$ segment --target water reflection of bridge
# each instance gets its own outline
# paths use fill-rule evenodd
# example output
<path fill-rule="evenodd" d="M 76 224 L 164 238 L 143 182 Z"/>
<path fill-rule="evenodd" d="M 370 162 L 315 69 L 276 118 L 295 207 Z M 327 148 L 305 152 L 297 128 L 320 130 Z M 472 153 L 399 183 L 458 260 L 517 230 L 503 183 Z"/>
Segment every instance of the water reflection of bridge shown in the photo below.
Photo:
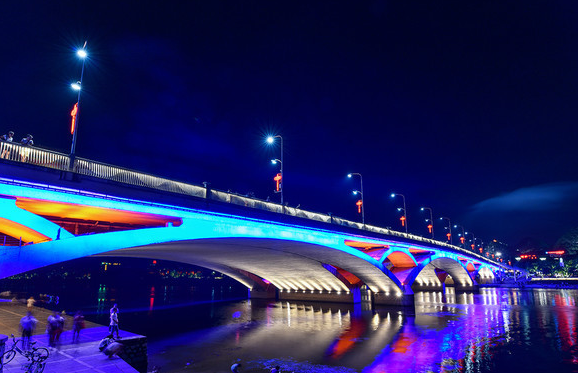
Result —
<path fill-rule="evenodd" d="M 362 291 L 369 290 L 372 298 L 378 304 L 413 304 L 413 291 L 441 288 L 448 284 L 460 291 L 475 290 L 479 284 L 492 281 L 507 268 L 501 264 L 467 249 L 420 237 L 247 197 L 189 184 L 182 183 L 79 158 L 71 165 L 67 155 L 27 147 L 27 156 L 0 160 L 0 230 L 5 235 L 1 251 L 0 278 L 59 262 L 89 255 L 140 257 L 170 260 L 199 265 L 218 271 L 238 280 L 250 289 L 252 297 L 350 302 L 360 302 Z M 12 146 L 11 154 L 20 154 L 18 146 L 1 143 L 1 147 Z"/>
<path fill-rule="evenodd" d="M 250 302 L 232 304 L 226 314 L 236 318 L 228 322 L 226 330 L 217 328 L 202 338 L 228 351 L 235 349 L 236 357 L 246 360 L 257 355 L 266 361 L 274 357 L 286 363 L 295 361 L 295 366 L 285 365 L 286 370 L 321 372 L 334 371 L 328 365 L 351 368 L 367 373 L 394 372 L 490 371 L 496 355 L 499 351 L 511 351 L 512 347 L 543 340 L 552 345 L 559 345 L 565 356 L 576 356 L 576 291 L 550 290 L 521 291 L 517 289 L 482 289 L 479 294 L 455 292 L 453 288 L 447 288 L 445 292 L 417 292 L 415 312 L 407 313 L 395 308 L 375 307 L 368 309 L 360 305 L 353 305 L 301 302 Z M 199 345 L 185 347 L 191 350 L 207 348 Z M 198 353 L 207 355 L 204 349 Z M 313 366 L 302 366 L 309 363 Z"/>

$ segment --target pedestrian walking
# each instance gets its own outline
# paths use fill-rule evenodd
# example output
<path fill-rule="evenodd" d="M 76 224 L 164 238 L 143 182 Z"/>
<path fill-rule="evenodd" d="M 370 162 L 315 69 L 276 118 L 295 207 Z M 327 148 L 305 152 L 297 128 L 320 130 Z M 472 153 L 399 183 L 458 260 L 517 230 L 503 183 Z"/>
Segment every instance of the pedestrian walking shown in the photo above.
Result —
<path fill-rule="evenodd" d="M 20 324 L 22 331 L 22 348 L 27 351 L 30 347 L 30 342 L 32 334 L 37 324 L 37 319 L 33 317 L 32 312 L 28 311 L 26 316 L 25 316 L 20 320 Z"/>
<path fill-rule="evenodd" d="M 77 311 L 74 317 L 73 322 L 73 343 L 78 343 L 79 339 L 80 332 L 85 326 L 84 317 L 81 311 Z"/>
<path fill-rule="evenodd" d="M 64 317 L 62 317 L 60 312 L 58 312 L 57 314 L 56 312 L 57 320 L 57 328 L 55 337 L 55 341 L 58 343 L 59 343 L 60 337 L 64 330 L 64 325 L 65 321 Z"/>
<path fill-rule="evenodd" d="M 55 345 L 56 335 L 59 325 L 59 318 L 58 314 L 55 310 L 52 315 L 48 316 L 47 321 L 47 329 L 46 329 L 49 336 L 49 346 L 54 347 Z"/>
<path fill-rule="evenodd" d="M 27 300 L 27 307 L 28 311 L 32 311 L 34 305 L 36 301 L 35 300 L 32 296 Z"/>
<path fill-rule="evenodd" d="M 110 316 L 110 320 L 109 331 L 112 334 L 116 333 L 116 338 L 119 339 L 119 331 L 118 308 L 116 308 L 116 304 L 111 310 Z"/>

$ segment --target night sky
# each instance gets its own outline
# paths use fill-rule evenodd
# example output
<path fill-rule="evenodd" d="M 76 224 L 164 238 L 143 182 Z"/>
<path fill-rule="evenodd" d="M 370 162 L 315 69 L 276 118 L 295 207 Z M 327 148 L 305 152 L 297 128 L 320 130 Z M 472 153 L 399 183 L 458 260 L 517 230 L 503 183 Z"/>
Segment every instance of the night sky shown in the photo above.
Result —
<path fill-rule="evenodd" d="M 0 59 L 0 132 L 15 131 L 18 140 L 30 132 L 38 146 L 69 153 L 70 147 L 70 112 L 77 98 L 69 83 L 79 80 L 82 64 L 73 52 L 86 41 L 88 52 L 80 107 L 77 155 L 83 157 L 192 183 L 210 182 L 213 188 L 278 200 L 272 178 L 279 170 L 269 162 L 281 149 L 264 144 L 266 134 L 281 134 L 285 140 L 285 200 L 291 205 L 359 221 L 352 189 L 359 189 L 359 179 L 347 179 L 346 173 L 357 172 L 363 175 L 367 223 L 401 229 L 397 210 L 402 199 L 391 200 L 391 191 L 406 195 L 410 233 L 428 235 L 421 206 L 433 207 L 435 219 L 444 215 L 486 241 L 496 238 L 514 246 L 529 236 L 549 247 L 569 229 L 578 226 L 578 156 L 576 120 L 578 116 L 578 3 L 571 1 L 212 1 L 4 1 L 0 3 L 0 32 L 3 38 Z M 441 221 L 435 221 L 439 239 L 443 235 Z"/>

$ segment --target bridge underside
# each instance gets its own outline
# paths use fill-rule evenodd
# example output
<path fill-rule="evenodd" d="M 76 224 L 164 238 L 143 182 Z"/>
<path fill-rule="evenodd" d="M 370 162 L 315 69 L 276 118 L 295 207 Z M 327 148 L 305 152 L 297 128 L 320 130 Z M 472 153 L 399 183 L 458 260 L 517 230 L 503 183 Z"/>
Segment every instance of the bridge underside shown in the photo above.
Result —
<path fill-rule="evenodd" d="M 214 238 L 171 242 L 120 249 L 96 254 L 100 256 L 135 257 L 161 259 L 193 264 L 221 272 L 239 281 L 250 289 L 252 297 L 263 297 L 285 299 L 302 299 L 324 301 L 354 302 L 359 300 L 360 286 L 365 285 L 374 292 L 382 294 L 385 303 L 401 304 L 403 292 L 398 285 L 378 268 L 361 259 L 344 252 L 327 247 L 307 243 L 272 239 L 238 238 Z"/>

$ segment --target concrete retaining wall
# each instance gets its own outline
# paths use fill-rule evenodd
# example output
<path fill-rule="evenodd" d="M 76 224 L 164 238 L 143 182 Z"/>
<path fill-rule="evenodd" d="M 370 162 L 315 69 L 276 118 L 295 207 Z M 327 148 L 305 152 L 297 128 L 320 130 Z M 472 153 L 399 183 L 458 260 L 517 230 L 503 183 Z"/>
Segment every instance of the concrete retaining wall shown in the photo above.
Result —
<path fill-rule="evenodd" d="M 135 337 L 129 337 L 119 340 L 124 346 L 123 352 L 118 356 L 120 357 L 139 372 L 142 373 L 146 373 L 148 364 L 147 347 L 147 336 L 137 336 Z"/>

